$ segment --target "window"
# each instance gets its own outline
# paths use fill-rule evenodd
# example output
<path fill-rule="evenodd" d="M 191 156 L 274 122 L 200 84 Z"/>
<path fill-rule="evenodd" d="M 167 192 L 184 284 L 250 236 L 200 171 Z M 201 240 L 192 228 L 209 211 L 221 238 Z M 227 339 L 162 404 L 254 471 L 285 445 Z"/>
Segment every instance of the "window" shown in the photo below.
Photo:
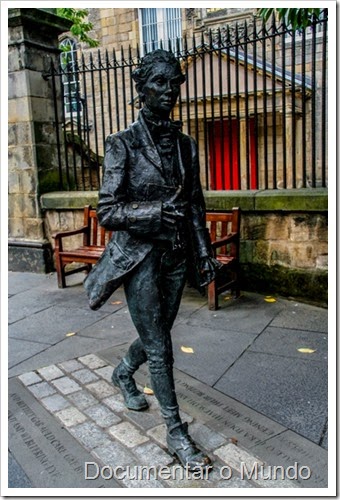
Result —
<path fill-rule="evenodd" d="M 179 46 L 182 47 L 182 35 L 181 12 L 181 8 L 168 8 L 164 9 L 158 8 L 153 8 L 149 9 L 139 9 L 140 35 L 143 56 L 146 53 L 161 47 L 161 41 L 164 49 L 168 50 L 170 41 L 172 51 L 175 51 L 177 46 L 177 40 L 179 40 Z"/>
<path fill-rule="evenodd" d="M 63 74 L 62 76 L 64 107 L 65 117 L 72 117 L 76 118 L 82 112 L 82 107 L 80 93 L 80 83 L 77 71 L 77 53 L 76 44 L 72 39 L 66 38 L 59 45 L 62 51 L 60 55 L 60 63 Z"/>

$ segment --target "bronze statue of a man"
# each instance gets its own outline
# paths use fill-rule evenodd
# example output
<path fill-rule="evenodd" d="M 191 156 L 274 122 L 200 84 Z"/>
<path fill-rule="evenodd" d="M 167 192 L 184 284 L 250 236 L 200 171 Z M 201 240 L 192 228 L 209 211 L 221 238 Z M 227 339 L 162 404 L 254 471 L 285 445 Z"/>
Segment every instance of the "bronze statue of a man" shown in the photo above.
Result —
<path fill-rule="evenodd" d="M 174 385 L 171 329 L 179 308 L 182 292 L 187 278 L 193 278 L 196 266 L 199 288 L 213 280 L 216 263 L 212 256 L 205 223 L 205 206 L 199 176 L 199 165 L 195 141 L 180 131 L 180 124 L 168 119 L 179 95 L 180 86 L 185 80 L 179 63 L 171 52 L 156 50 L 145 56 L 133 75 L 138 93 L 143 105 L 136 122 L 127 129 L 109 136 L 106 142 L 102 186 L 100 190 L 97 212 L 99 224 L 115 232 L 103 255 L 85 281 L 92 309 L 100 307 L 117 287 L 123 282 L 129 311 L 140 338 L 133 342 L 124 358 L 112 373 L 112 382 L 121 389 L 127 408 L 138 411 L 146 409 L 148 405 L 145 397 L 136 387 L 133 375 L 142 363 L 148 362 L 152 386 L 167 426 L 167 442 L 169 450 L 190 470 L 211 466 L 210 458 L 198 448 L 189 435 L 187 423 L 181 421 Z"/>

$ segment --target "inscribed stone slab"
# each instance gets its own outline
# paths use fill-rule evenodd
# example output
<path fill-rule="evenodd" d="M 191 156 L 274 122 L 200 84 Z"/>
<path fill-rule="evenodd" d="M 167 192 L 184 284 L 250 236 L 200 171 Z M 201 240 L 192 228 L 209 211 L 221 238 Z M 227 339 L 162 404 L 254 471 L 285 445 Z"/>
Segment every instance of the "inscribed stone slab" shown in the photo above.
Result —
<path fill-rule="evenodd" d="M 59 422 L 49 414 L 18 380 L 12 378 L 9 382 L 9 448 L 13 455 L 28 477 L 34 488 L 77 488 L 120 487 L 115 481 L 106 482 L 100 478 L 92 481 L 84 481 L 84 462 L 93 461 L 93 457 L 81 447 L 68 431 L 62 429 Z"/>
<path fill-rule="evenodd" d="M 262 443 L 254 445 L 251 449 L 251 452 L 261 457 L 265 457 L 267 463 L 274 465 L 292 466 L 296 461 L 301 466 L 308 466 L 311 471 L 311 475 L 310 479 L 306 480 L 299 479 L 298 482 L 300 486 L 308 488 L 327 488 L 328 464 L 328 452 L 319 446 L 291 431 L 287 430 L 283 433 L 273 437 Z"/>

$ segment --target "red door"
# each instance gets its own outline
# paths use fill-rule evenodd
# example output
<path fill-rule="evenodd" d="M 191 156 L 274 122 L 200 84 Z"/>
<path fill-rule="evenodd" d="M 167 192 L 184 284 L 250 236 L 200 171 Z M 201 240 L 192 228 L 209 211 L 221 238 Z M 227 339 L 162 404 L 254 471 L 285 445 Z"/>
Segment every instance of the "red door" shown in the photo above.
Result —
<path fill-rule="evenodd" d="M 210 188 L 213 190 L 236 190 L 240 189 L 239 153 L 239 132 L 236 120 L 229 121 L 224 120 L 222 125 L 220 121 L 213 122 L 209 128 L 210 180 Z M 249 157 L 250 179 L 250 189 L 257 189 L 257 173 L 255 147 L 254 120 L 249 118 Z"/>

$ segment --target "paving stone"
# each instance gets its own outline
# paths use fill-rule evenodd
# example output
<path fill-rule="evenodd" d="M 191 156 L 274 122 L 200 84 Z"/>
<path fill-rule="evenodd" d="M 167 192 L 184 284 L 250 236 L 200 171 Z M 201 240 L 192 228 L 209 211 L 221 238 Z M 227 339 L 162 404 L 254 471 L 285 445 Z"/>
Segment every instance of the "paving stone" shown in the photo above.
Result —
<path fill-rule="evenodd" d="M 93 354 L 89 354 L 78 358 L 78 362 L 79 361 L 88 367 L 88 368 L 93 369 L 99 368 L 104 366 L 108 364 L 107 363 L 97 356 Z"/>
<path fill-rule="evenodd" d="M 297 330 L 307 330 L 326 333 L 328 329 L 328 310 L 297 302 L 286 302 L 286 308 L 277 315 L 276 315 L 271 324 L 271 326 L 287 328 L 291 328 Z"/>
<path fill-rule="evenodd" d="M 189 426 L 189 433 L 196 442 L 206 450 L 211 451 L 209 450 L 214 450 L 219 447 L 226 443 L 226 438 L 220 434 L 212 430 L 208 427 L 203 424 L 197 422 Z"/>
<path fill-rule="evenodd" d="M 40 399 L 55 393 L 57 391 L 47 382 L 41 382 L 39 383 L 34 385 L 28 386 L 29 391 L 33 393 L 36 398 Z"/>
<path fill-rule="evenodd" d="M 128 422 L 123 422 L 113 426 L 109 429 L 109 433 L 129 448 L 139 445 L 149 440 L 149 438 L 141 434 L 137 428 L 132 424 Z"/>
<path fill-rule="evenodd" d="M 94 405 L 98 404 L 98 400 L 92 396 L 89 392 L 85 390 L 82 390 L 68 395 L 68 399 L 76 406 L 80 409 L 82 410 L 86 408 L 88 408 Z"/>
<path fill-rule="evenodd" d="M 168 487 L 175 488 L 210 488 L 214 486 L 214 481 L 210 480 L 212 471 L 207 469 L 198 473 L 192 473 L 182 467 L 178 462 L 164 470 L 163 474 L 160 476 L 164 482 Z"/>
<path fill-rule="evenodd" d="M 111 378 L 113 370 L 113 367 L 109 365 L 101 368 L 96 369 L 95 372 L 97 374 L 104 379 L 109 382 L 111 382 Z"/>
<path fill-rule="evenodd" d="M 70 402 L 60 395 L 58 394 L 54 394 L 54 395 L 43 398 L 41 401 L 46 408 L 51 412 L 53 413 L 57 411 L 61 410 L 69 406 L 70 406 Z"/>
<path fill-rule="evenodd" d="M 8 488 L 32 488 L 32 484 L 31 482 L 25 473 L 23 469 L 18 463 L 9 451 L 8 458 Z"/>
<path fill-rule="evenodd" d="M 118 466 L 123 467 L 127 465 L 132 464 L 136 460 L 127 448 L 123 446 L 118 442 L 111 442 L 105 445 L 100 445 L 92 451 L 93 456 L 99 459 L 103 464 L 108 465 L 112 467 L 116 467 Z M 73 432 L 74 430 L 77 428 L 73 428 Z"/>
<path fill-rule="evenodd" d="M 127 409 L 124 402 L 123 396 L 120 394 L 116 394 L 114 395 L 109 397 L 102 400 L 102 402 L 115 412 L 119 412 L 119 413 L 127 410 Z"/>
<path fill-rule="evenodd" d="M 72 372 L 72 376 L 78 381 L 83 384 L 86 384 L 95 381 L 99 380 L 99 377 L 90 370 L 85 368 L 77 371 Z"/>
<path fill-rule="evenodd" d="M 62 422 L 66 427 L 70 427 L 74 425 L 76 425 L 83 422 L 88 418 L 76 408 L 74 407 L 69 407 L 54 414 L 62 421 Z"/>
<path fill-rule="evenodd" d="M 71 359 L 71 360 L 66 361 L 58 364 L 58 366 L 67 372 L 71 372 L 82 369 L 85 367 L 79 362 L 75 359 Z"/>
<path fill-rule="evenodd" d="M 84 409 L 84 413 L 90 417 L 101 427 L 105 428 L 121 422 L 121 418 L 116 415 L 105 406 L 103 404 L 99 404 L 87 409 Z"/>
<path fill-rule="evenodd" d="M 328 488 L 328 454 L 326 450 L 312 442 L 307 440 L 301 436 L 289 430 L 287 430 L 277 435 L 272 437 L 253 447 L 250 451 L 258 456 L 265 458 L 266 464 L 273 465 L 282 465 L 287 468 L 296 462 L 300 465 L 309 467 L 311 471 L 311 476 L 307 481 L 299 477 L 297 481 L 300 487 L 311 488 Z"/>
<path fill-rule="evenodd" d="M 36 373 L 32 371 L 23 374 L 18 377 L 21 382 L 26 386 L 32 385 L 42 381 L 41 377 Z"/>
<path fill-rule="evenodd" d="M 44 379 L 49 381 L 64 376 L 64 373 L 55 365 L 51 365 L 39 369 L 37 370 L 38 372 Z"/>
<path fill-rule="evenodd" d="M 211 327 L 211 335 L 206 335 L 207 326 L 201 325 L 179 324 L 173 331 L 173 348 L 176 368 L 209 385 L 213 386 L 225 372 L 235 361 L 251 344 L 257 334 L 251 330 L 244 332 L 232 329 L 227 329 L 221 318 L 221 324 Z M 181 348 L 183 345 L 193 347 L 194 353 L 190 355 L 182 352 Z M 226 321 L 225 314 L 223 316 L 224 322 Z"/>
<path fill-rule="evenodd" d="M 76 334 L 72 337 L 65 337 L 65 332 L 69 329 L 65 329 L 62 335 L 62 339 L 53 345 L 45 344 L 39 344 L 35 342 L 22 343 L 25 341 L 16 341 L 17 343 L 12 345 L 13 351 L 8 353 L 11 357 L 9 376 L 16 376 L 35 369 L 40 366 L 56 363 L 61 363 L 66 359 L 85 354 L 94 350 L 98 350 L 108 348 L 112 345 L 112 341 L 108 340 L 100 340 L 92 338 L 86 338 Z M 39 350 L 35 346 L 40 346 Z M 94 318 L 92 322 L 96 320 Z"/>
<path fill-rule="evenodd" d="M 70 431 L 74 437 L 86 447 L 86 448 L 91 450 L 95 448 L 108 445 L 112 442 L 107 434 L 95 424 L 92 422 L 86 422 L 81 424 L 74 427 L 70 428 Z"/>
<path fill-rule="evenodd" d="M 218 456 L 222 461 L 226 463 L 231 467 L 240 472 L 241 467 L 241 463 L 244 463 L 248 469 L 253 467 L 254 463 L 256 462 L 260 465 L 264 465 L 264 462 L 258 458 L 250 454 L 244 450 L 238 447 L 234 443 L 229 443 L 219 448 L 214 451 L 214 454 Z"/>
<path fill-rule="evenodd" d="M 139 457 L 140 461 L 140 465 L 145 465 L 149 467 L 156 466 L 164 466 L 168 465 L 174 461 L 174 459 L 171 455 L 167 453 L 157 445 L 151 442 L 146 443 L 141 445 L 134 448 L 134 453 Z"/>
<path fill-rule="evenodd" d="M 39 364 L 31 365 L 31 358 L 40 353 L 43 358 L 46 351 L 51 345 L 47 343 L 40 343 L 31 341 L 27 341 L 20 339 L 8 338 L 8 355 L 10 372 L 9 373 L 10 376 L 16 376 L 21 374 L 21 373 L 30 371 L 36 368 Z M 11 324 L 8 329 L 10 336 Z"/>
<path fill-rule="evenodd" d="M 123 478 L 121 482 L 128 488 L 164 488 L 164 486 L 159 480 L 154 478 L 150 475 L 150 477 L 145 479 L 135 479 L 127 477 Z M 146 475 L 146 471 L 145 470 L 144 475 Z"/>
<path fill-rule="evenodd" d="M 273 327 L 269 326 L 256 339 L 248 349 L 251 351 L 272 354 L 277 354 L 281 356 L 292 357 L 303 359 L 307 357 L 311 361 L 320 361 L 327 360 L 328 348 L 327 341 L 328 335 L 322 333 L 304 330 L 302 331 L 280 327 Z M 308 347 L 316 352 L 307 355 L 297 350 L 302 347 Z"/>
<path fill-rule="evenodd" d="M 290 479 L 285 477 L 284 467 L 277 469 L 277 466 L 273 467 L 265 466 L 259 469 L 259 473 L 252 481 L 257 485 L 263 488 L 267 487 L 270 488 L 294 488 L 299 487 L 295 480 Z M 252 472 L 249 470 L 248 474 Z"/>
<path fill-rule="evenodd" d="M 181 410 L 180 411 L 180 416 L 183 422 L 192 423 L 194 419 L 193 418 L 192 416 L 185 412 Z"/>
<path fill-rule="evenodd" d="M 26 313 L 24 318 L 11 324 L 9 330 L 10 336 L 17 339 L 23 339 L 32 341 L 37 343 L 37 328 L 44 328 L 43 333 L 38 339 L 47 344 L 54 345 L 65 339 L 67 343 L 72 344 L 71 337 L 64 339 L 67 332 L 79 332 L 107 314 L 100 311 L 96 311 L 86 310 L 72 306 L 69 302 L 68 304 L 54 305 L 47 307 L 43 305 L 38 305 L 39 311 L 32 317 L 33 309 L 26 309 Z M 40 290 L 36 300 L 41 302 L 44 295 Z M 58 360 L 49 361 L 45 364 L 53 364 L 57 362 L 62 362 L 65 358 Z M 21 296 L 19 307 L 24 303 L 25 299 Z M 69 358 L 74 356 L 68 354 Z M 78 355 L 83 354 L 78 351 Z M 35 366 L 43 366 L 42 364 Z M 98 346 L 98 340 L 96 342 Z"/>
<path fill-rule="evenodd" d="M 328 376 L 325 362 L 312 360 L 312 355 L 308 355 L 303 359 L 295 357 L 248 351 L 243 354 L 215 385 L 215 389 L 246 405 L 285 427 L 294 431 L 317 444 L 320 440 L 327 414 Z M 267 388 L 259 393 L 259 387 Z"/>
<path fill-rule="evenodd" d="M 256 488 L 255 484 L 245 478 L 241 479 L 240 474 L 236 472 L 231 469 L 225 468 L 219 464 L 214 464 L 214 468 L 208 478 L 214 483 L 214 488 Z"/>
<path fill-rule="evenodd" d="M 125 416 L 143 430 L 147 430 L 160 424 L 165 421 L 161 415 L 160 412 L 150 411 L 150 409 L 146 409 L 148 410 L 138 412 L 126 410 Z"/>
<path fill-rule="evenodd" d="M 111 385 L 109 385 L 106 381 L 102 380 L 86 385 L 86 388 L 95 395 L 98 399 L 102 399 L 117 393 L 118 390 Z"/>
<path fill-rule="evenodd" d="M 164 447 L 167 448 L 166 435 L 166 424 L 162 424 L 148 430 L 146 434 L 152 438 Z"/>
<path fill-rule="evenodd" d="M 68 377 L 64 377 L 52 381 L 52 383 L 61 393 L 65 394 L 69 394 L 77 391 L 81 389 L 81 387 L 73 380 Z"/>

